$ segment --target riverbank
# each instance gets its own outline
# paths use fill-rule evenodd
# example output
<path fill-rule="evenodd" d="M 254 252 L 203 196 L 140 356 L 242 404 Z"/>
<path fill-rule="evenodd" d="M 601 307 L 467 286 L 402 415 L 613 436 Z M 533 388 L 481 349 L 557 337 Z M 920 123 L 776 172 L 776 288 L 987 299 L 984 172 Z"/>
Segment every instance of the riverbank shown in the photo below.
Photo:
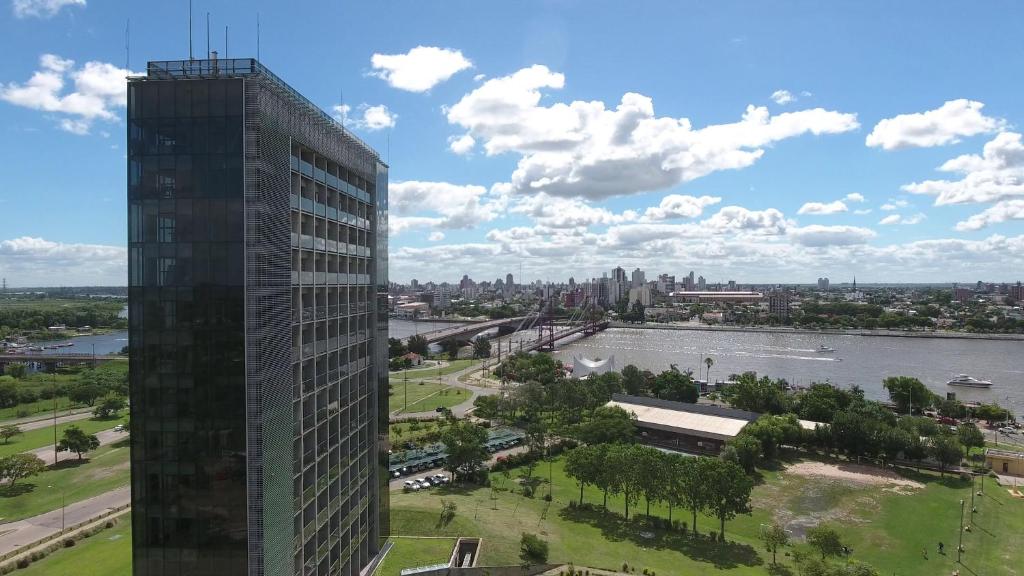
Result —
<path fill-rule="evenodd" d="M 715 331 L 722 332 L 799 334 L 888 337 L 956 339 L 1015 341 L 1024 341 L 1024 334 L 994 334 L 941 331 L 905 331 L 883 330 L 853 329 L 811 329 L 764 326 L 725 326 L 719 325 L 651 323 L 637 324 L 618 322 L 612 322 L 610 327 L 617 328 L 663 330 Z"/>

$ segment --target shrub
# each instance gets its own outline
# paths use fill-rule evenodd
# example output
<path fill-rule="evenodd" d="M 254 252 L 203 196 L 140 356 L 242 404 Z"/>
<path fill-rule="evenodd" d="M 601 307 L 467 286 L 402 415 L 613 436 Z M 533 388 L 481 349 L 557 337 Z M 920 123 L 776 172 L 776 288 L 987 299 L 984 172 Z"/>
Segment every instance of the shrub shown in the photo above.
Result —
<path fill-rule="evenodd" d="M 28 568 L 31 562 L 30 558 L 24 557 L 17 559 L 16 565 L 18 569 L 23 569 Z"/>
<path fill-rule="evenodd" d="M 69 548 L 75 546 L 76 542 L 74 539 L 70 538 L 63 540 L 63 545 L 65 548 Z"/>

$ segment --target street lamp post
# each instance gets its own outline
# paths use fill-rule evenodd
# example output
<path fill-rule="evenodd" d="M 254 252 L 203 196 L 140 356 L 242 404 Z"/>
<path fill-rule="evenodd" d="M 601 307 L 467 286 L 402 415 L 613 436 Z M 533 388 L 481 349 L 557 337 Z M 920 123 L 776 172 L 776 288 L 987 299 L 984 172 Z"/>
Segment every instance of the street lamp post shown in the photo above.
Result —
<path fill-rule="evenodd" d="M 962 542 L 964 529 L 963 524 L 964 506 L 965 502 L 964 499 L 960 499 L 960 505 L 961 511 L 959 529 L 959 540 L 957 552 L 957 562 L 960 563 L 961 561 L 962 549 L 963 551 Z"/>
<path fill-rule="evenodd" d="M 63 489 L 61 489 L 61 534 L 63 534 L 65 530 L 65 493 Z M 48 485 L 48 488 L 54 488 L 54 485 Z"/>

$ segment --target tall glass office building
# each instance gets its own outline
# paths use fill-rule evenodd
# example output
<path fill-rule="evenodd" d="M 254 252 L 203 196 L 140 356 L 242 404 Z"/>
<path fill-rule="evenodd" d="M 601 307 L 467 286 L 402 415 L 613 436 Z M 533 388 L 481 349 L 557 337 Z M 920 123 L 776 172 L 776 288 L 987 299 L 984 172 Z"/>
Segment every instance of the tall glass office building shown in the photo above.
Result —
<path fill-rule="evenodd" d="M 149 62 L 146 75 L 129 79 L 128 211 L 133 569 L 136 576 L 265 575 L 355 575 L 373 564 L 387 530 L 387 168 L 375 152 L 254 59 Z"/>

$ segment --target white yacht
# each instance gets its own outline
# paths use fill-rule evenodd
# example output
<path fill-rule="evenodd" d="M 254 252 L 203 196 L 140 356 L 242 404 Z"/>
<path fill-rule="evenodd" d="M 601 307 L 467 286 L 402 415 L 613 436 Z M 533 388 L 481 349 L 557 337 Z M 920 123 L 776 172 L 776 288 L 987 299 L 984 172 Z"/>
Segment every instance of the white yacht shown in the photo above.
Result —
<path fill-rule="evenodd" d="M 836 350 L 823 344 L 816 349 L 817 354 L 818 353 L 834 353 Z"/>
<path fill-rule="evenodd" d="M 961 374 L 947 382 L 947 385 L 954 386 L 959 386 L 979 388 L 987 388 L 992 386 L 992 382 L 974 378 L 968 375 Z"/>

